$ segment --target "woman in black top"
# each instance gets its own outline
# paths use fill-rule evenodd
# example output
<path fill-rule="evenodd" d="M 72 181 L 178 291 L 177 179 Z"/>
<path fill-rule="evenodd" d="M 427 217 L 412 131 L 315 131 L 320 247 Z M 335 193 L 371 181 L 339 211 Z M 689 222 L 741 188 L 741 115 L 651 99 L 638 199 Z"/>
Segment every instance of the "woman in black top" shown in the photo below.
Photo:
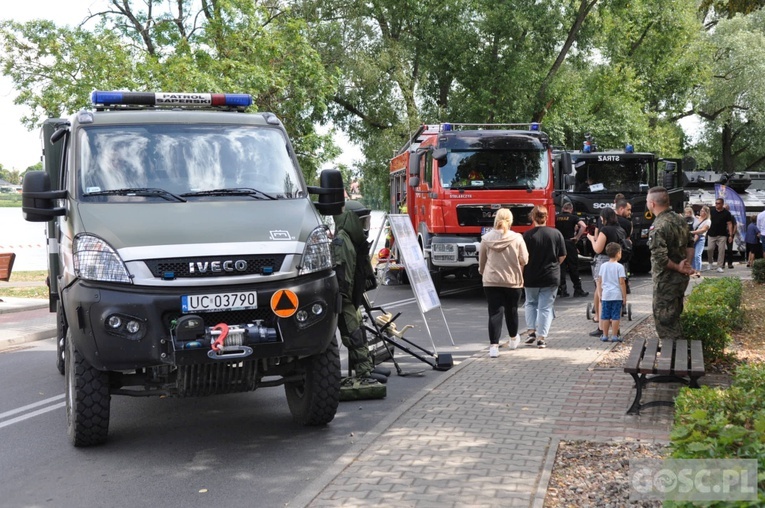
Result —
<path fill-rule="evenodd" d="M 617 216 L 613 208 L 607 207 L 601 209 L 600 218 L 603 225 L 595 235 L 587 235 L 595 253 L 592 263 L 592 272 L 596 287 L 593 304 L 594 309 L 594 322 L 599 322 L 600 310 L 600 301 L 599 292 L 600 286 L 599 275 L 600 267 L 603 263 L 608 262 L 609 258 L 605 253 L 605 247 L 608 243 L 613 242 L 619 243 L 619 228 L 626 235 L 620 225 L 619 227 Z M 590 333 L 591 336 L 601 336 L 600 329 Z"/>

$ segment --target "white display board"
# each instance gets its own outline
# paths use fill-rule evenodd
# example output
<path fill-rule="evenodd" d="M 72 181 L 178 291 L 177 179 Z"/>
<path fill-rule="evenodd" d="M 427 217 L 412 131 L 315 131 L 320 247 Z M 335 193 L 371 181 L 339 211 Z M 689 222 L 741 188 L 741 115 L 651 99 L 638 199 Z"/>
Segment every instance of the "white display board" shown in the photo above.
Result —
<path fill-rule="evenodd" d="M 440 307 L 440 301 L 412 226 L 410 216 L 403 214 L 392 214 L 388 216 L 393 235 L 401 261 L 405 265 L 407 276 L 422 314 Z"/>

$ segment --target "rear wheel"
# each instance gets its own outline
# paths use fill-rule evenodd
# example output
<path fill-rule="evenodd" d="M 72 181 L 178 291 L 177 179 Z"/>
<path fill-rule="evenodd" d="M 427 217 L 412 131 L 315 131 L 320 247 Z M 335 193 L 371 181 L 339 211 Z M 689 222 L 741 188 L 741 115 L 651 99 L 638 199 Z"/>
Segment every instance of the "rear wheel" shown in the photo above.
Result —
<path fill-rule="evenodd" d="M 61 302 L 59 301 L 56 308 L 57 327 L 56 348 L 56 367 L 62 376 L 65 374 L 65 344 L 66 340 L 67 326 Z"/>
<path fill-rule="evenodd" d="M 69 437 L 74 446 L 81 447 L 103 444 L 107 440 L 110 412 L 109 374 L 92 367 L 77 349 L 71 337 L 71 332 L 67 330 L 65 343 L 66 349 L 66 393 L 67 429 Z"/>
<path fill-rule="evenodd" d="M 294 421 L 302 425 L 315 426 L 327 424 L 334 419 L 339 404 L 340 394 L 341 366 L 337 342 L 334 337 L 331 343 L 323 353 L 300 360 L 298 366 L 298 371 L 303 374 L 303 381 L 285 384 L 285 389 L 288 405 Z"/>

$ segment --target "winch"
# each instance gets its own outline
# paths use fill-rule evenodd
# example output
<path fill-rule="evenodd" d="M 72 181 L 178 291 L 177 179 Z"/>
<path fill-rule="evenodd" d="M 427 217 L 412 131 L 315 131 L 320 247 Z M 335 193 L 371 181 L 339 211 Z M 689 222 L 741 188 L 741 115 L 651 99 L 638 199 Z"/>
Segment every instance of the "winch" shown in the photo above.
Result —
<path fill-rule="evenodd" d="M 213 359 L 222 359 L 243 358 L 249 356 L 253 353 L 252 344 L 278 342 L 278 334 L 276 329 L 264 325 L 262 320 L 256 320 L 251 323 L 230 325 L 225 323 L 219 323 L 211 327 L 205 327 L 203 319 L 194 315 L 187 315 L 178 319 L 174 331 L 174 342 L 177 349 L 201 349 L 210 348 L 206 355 Z"/>

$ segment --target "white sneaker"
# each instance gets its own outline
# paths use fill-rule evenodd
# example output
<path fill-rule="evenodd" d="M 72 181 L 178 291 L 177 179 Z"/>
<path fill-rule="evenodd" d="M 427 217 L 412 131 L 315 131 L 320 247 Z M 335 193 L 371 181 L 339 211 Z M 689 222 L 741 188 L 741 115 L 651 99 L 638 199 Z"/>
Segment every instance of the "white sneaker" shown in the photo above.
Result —
<path fill-rule="evenodd" d="M 498 357 L 499 349 L 498 345 L 494 344 L 492 344 L 489 350 L 489 354 L 490 358 L 496 358 Z"/>
<path fill-rule="evenodd" d="M 509 343 L 509 346 L 511 350 L 515 350 L 519 346 L 521 339 L 519 335 L 517 335 L 511 339 Z"/>
<path fill-rule="evenodd" d="M 722 267 L 718 267 L 716 271 L 716 272 L 720 273 L 724 273 L 724 269 Z"/>

